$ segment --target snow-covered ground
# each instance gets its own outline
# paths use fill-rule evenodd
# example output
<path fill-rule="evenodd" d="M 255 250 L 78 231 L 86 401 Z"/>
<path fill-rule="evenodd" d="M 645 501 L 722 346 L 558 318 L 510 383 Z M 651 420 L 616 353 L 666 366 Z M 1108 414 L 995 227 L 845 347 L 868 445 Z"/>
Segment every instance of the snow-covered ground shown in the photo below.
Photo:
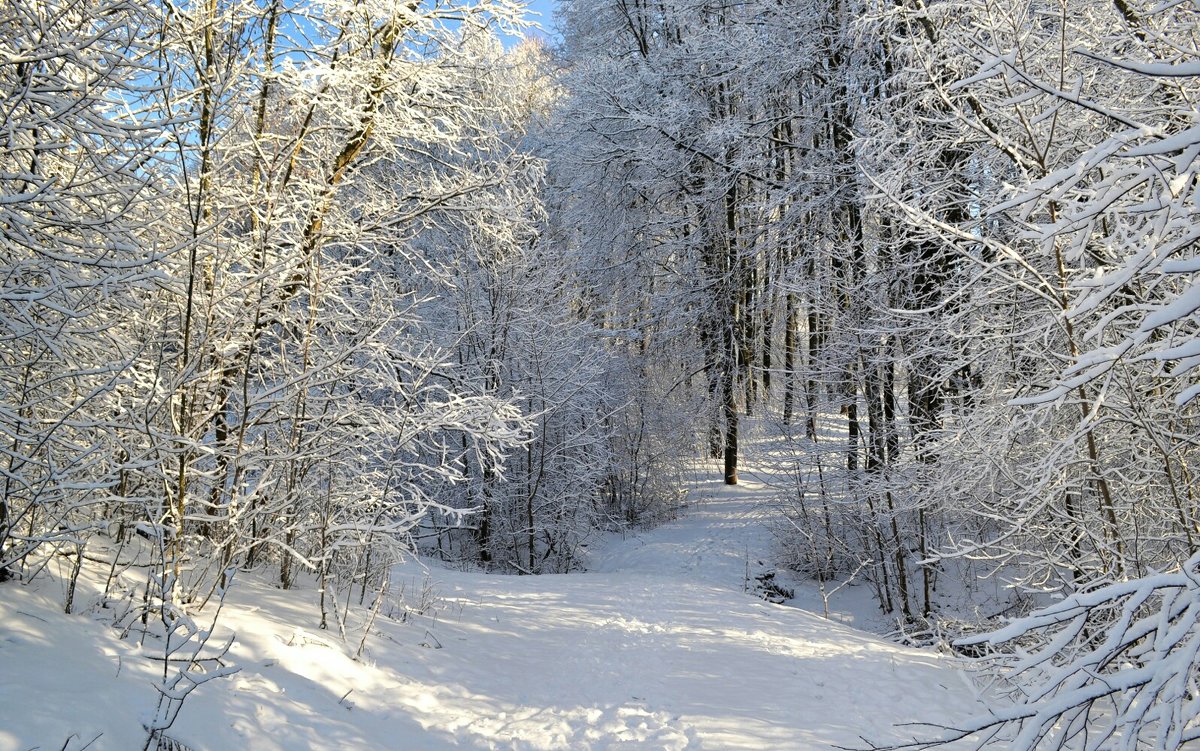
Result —
<path fill-rule="evenodd" d="M 901 740 L 915 731 L 896 724 L 918 722 L 949 723 L 981 711 L 957 667 L 937 653 L 904 648 L 805 610 L 765 602 L 745 590 L 770 553 L 761 502 L 774 492 L 749 471 L 738 488 L 724 488 L 716 471 L 701 471 L 688 514 L 658 529 L 607 541 L 591 551 L 588 573 L 559 576 L 501 577 L 405 565 L 394 576 L 412 600 L 422 588 L 436 593 L 424 615 L 377 620 L 361 662 L 351 659 L 359 639 L 344 644 L 336 632 L 318 630 L 312 589 L 284 592 L 247 577 L 234 588 L 217 632 L 238 635 L 229 657 L 240 673 L 202 686 L 189 698 L 170 736 L 196 750 L 395 749 L 820 749 Z M 32 586 L 6 585 L 0 592 L 0 751 L 38 749 L 140 749 L 145 736 L 140 724 L 155 702 L 153 640 L 142 649 L 95 618 L 61 615 L 62 592 L 55 579 L 43 578 Z M 77 609 L 85 613 L 93 590 L 84 591 Z"/>

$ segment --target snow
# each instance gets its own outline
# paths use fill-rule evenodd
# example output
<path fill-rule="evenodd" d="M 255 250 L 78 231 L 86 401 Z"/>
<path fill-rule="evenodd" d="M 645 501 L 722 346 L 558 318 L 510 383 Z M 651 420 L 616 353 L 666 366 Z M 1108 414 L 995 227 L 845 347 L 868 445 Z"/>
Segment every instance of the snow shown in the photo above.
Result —
<path fill-rule="evenodd" d="M 474 749 L 822 749 L 901 741 L 918 731 L 894 725 L 917 722 L 953 723 L 982 711 L 954 662 L 934 652 L 902 647 L 796 607 L 769 604 L 745 589 L 770 554 L 766 520 L 772 488 L 750 470 L 738 488 L 726 489 L 713 469 L 699 472 L 692 506 L 683 518 L 653 530 L 609 540 L 590 551 L 589 572 L 561 576 L 503 577 L 405 564 L 392 577 L 414 602 L 432 588 L 425 613 L 400 620 L 379 617 L 368 640 L 365 660 L 352 659 L 359 638 L 318 630 L 313 590 L 281 591 L 248 575 L 233 587 L 213 639 L 237 632 L 229 660 L 242 668 L 237 675 L 203 685 L 189 698 L 169 735 L 193 749 L 260 749 L 264 751 L 337 748 Z M 153 638 L 143 648 L 100 621 L 112 614 L 63 616 L 59 583 L 48 576 L 29 586 L 6 584 L 0 596 L 0 749 L 139 749 L 145 738 L 140 725 L 153 709 L 157 679 Z M 81 582 L 81 612 L 98 597 L 97 579 Z M 208 626 L 207 611 L 196 616 L 201 629 Z"/>

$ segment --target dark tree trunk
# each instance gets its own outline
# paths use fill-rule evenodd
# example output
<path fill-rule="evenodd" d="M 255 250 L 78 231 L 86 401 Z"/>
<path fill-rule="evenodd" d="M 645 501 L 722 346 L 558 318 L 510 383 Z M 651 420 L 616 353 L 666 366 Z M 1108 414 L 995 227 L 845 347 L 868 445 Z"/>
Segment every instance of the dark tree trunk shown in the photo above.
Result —
<path fill-rule="evenodd" d="M 791 425 L 793 417 L 794 405 L 795 377 L 796 333 L 796 304 L 795 295 L 789 292 L 786 296 L 784 321 L 785 325 L 784 340 L 784 384 L 783 407 L 783 425 Z"/>

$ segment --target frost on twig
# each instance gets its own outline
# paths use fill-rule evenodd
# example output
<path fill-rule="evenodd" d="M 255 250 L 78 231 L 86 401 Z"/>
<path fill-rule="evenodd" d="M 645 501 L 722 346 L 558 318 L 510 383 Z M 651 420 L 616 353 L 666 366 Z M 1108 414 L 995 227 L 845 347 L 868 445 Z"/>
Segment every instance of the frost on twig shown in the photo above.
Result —
<path fill-rule="evenodd" d="M 966 739 L 975 749 L 992 748 L 1022 751 L 1038 749 L 1078 749 L 1082 751 L 1172 751 L 1200 739 L 1200 677 L 1197 658 L 1200 651 L 1200 555 L 1193 556 L 1178 572 L 1156 574 L 1079 593 L 991 633 L 958 640 L 957 646 L 987 644 L 1009 648 L 994 659 L 1005 681 L 1012 686 L 1006 702 L 956 728 L 946 728 L 927 739 L 872 749 L 931 749 Z"/>
<path fill-rule="evenodd" d="M 180 749 L 184 747 L 164 734 L 172 727 L 187 698 L 194 690 L 211 681 L 230 676 L 238 672 L 240 668 L 225 664 L 225 659 L 234 641 L 233 635 L 220 645 L 210 649 L 209 643 L 222 608 L 227 589 L 223 586 L 219 591 L 218 605 L 208 629 L 201 629 L 185 608 L 173 599 L 173 579 L 167 573 L 160 603 L 163 629 L 161 662 L 162 666 L 161 680 L 153 686 L 158 693 L 158 700 L 152 715 L 145 724 L 148 735 L 142 751 L 158 751 L 164 749 Z M 233 569 L 226 572 L 226 581 L 232 581 Z"/>

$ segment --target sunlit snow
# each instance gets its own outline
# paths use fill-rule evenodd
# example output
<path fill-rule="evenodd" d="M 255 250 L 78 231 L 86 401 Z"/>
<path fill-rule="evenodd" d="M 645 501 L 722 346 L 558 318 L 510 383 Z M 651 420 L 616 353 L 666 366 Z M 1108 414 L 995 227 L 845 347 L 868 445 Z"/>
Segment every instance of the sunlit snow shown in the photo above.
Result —
<path fill-rule="evenodd" d="M 189 699 L 170 736 L 194 749 L 547 749 L 821 749 L 903 739 L 917 732 L 898 723 L 945 722 L 979 712 L 971 690 L 952 662 L 932 652 L 907 649 L 798 608 L 770 604 L 743 590 L 769 551 L 762 501 L 772 492 L 750 470 L 741 486 L 726 490 L 715 471 L 700 472 L 691 508 L 683 518 L 651 531 L 605 541 L 592 551 L 589 573 L 538 577 L 489 576 L 406 564 L 392 578 L 412 601 L 431 588 L 436 595 L 425 613 L 400 621 L 380 617 L 367 642 L 366 660 L 352 660 L 359 638 L 318 629 L 312 589 L 282 591 L 247 577 L 235 587 L 217 630 L 238 634 L 230 659 L 242 669 L 234 677 L 205 685 Z M 35 748 L 139 749 L 145 736 L 139 724 L 154 703 L 152 640 L 142 650 L 102 623 L 105 612 L 67 617 L 57 613 L 62 592 L 47 578 L 29 587 L 10 586 L 0 602 L 0 751 Z"/>

